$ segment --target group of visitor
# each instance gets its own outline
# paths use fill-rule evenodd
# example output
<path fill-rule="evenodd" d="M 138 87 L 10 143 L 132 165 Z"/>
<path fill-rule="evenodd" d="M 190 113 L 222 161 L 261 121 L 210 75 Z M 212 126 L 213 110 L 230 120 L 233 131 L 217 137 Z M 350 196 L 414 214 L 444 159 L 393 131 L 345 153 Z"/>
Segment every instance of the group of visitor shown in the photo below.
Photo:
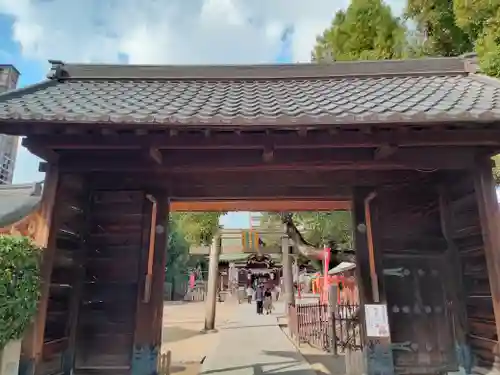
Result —
<path fill-rule="evenodd" d="M 251 304 L 254 299 L 256 303 L 256 308 L 257 314 L 262 315 L 265 310 L 266 315 L 271 314 L 274 308 L 273 301 L 275 300 L 277 301 L 279 297 L 279 288 L 276 286 L 269 287 L 265 287 L 263 283 L 259 283 L 255 289 L 250 285 L 246 288 L 247 303 Z"/>

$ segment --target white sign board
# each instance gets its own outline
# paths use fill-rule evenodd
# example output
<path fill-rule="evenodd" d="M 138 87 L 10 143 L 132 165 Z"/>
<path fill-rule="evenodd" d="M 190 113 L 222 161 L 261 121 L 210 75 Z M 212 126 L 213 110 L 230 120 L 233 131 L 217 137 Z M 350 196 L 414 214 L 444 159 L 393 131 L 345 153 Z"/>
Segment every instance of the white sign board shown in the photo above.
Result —
<path fill-rule="evenodd" d="M 388 320 L 387 307 L 386 305 L 376 304 L 366 304 L 365 307 L 365 313 L 366 333 L 368 337 L 390 337 L 390 333 Z"/>

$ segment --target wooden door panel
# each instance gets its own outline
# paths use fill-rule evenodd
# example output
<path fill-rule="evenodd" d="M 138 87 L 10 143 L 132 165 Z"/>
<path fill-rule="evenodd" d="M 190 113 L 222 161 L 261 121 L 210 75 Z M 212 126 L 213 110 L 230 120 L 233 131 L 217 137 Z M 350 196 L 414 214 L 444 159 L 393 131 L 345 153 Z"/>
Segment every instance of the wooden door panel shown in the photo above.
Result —
<path fill-rule="evenodd" d="M 441 255 L 432 256 L 428 255 L 390 255 L 386 254 L 383 259 L 384 275 L 392 342 L 393 354 L 396 372 L 402 374 L 419 374 L 438 373 L 455 370 L 456 362 L 448 300 L 445 288 L 446 268 L 445 258 Z"/>

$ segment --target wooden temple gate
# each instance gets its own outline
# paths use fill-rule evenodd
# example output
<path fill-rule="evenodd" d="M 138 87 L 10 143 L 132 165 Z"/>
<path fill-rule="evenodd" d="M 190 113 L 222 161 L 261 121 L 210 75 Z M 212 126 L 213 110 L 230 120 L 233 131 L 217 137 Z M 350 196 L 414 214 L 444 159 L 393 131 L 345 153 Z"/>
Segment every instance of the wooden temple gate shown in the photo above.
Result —
<path fill-rule="evenodd" d="M 169 210 L 238 210 L 255 201 L 254 209 L 283 211 L 303 201 L 302 208 L 345 209 L 353 209 L 361 303 L 387 305 L 391 333 L 382 337 L 365 337 L 367 374 L 438 374 L 459 369 L 498 373 L 498 335 L 500 331 L 500 246 L 497 205 L 489 157 L 500 150 L 500 84 L 469 71 L 473 64 L 458 58 L 284 66 L 206 67 L 68 65 L 55 61 L 48 82 L 0 95 L 0 132 L 25 136 L 24 146 L 45 160 L 44 220 L 46 224 L 43 266 L 44 285 L 38 315 L 24 341 L 22 375 L 77 374 L 154 374 L 160 346 L 165 252 Z"/>

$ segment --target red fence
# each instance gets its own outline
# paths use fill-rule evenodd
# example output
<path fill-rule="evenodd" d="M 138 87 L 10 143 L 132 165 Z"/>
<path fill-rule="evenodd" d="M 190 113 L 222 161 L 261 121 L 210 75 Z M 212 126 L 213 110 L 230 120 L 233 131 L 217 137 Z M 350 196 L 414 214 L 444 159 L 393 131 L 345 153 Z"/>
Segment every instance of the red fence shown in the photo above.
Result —
<path fill-rule="evenodd" d="M 360 350 L 362 347 L 359 319 L 359 305 L 342 303 L 331 307 L 326 304 L 317 303 L 313 304 L 300 304 L 289 307 L 289 328 L 291 336 L 296 340 L 298 344 L 306 343 L 323 350 L 336 353 L 348 350 Z"/>

